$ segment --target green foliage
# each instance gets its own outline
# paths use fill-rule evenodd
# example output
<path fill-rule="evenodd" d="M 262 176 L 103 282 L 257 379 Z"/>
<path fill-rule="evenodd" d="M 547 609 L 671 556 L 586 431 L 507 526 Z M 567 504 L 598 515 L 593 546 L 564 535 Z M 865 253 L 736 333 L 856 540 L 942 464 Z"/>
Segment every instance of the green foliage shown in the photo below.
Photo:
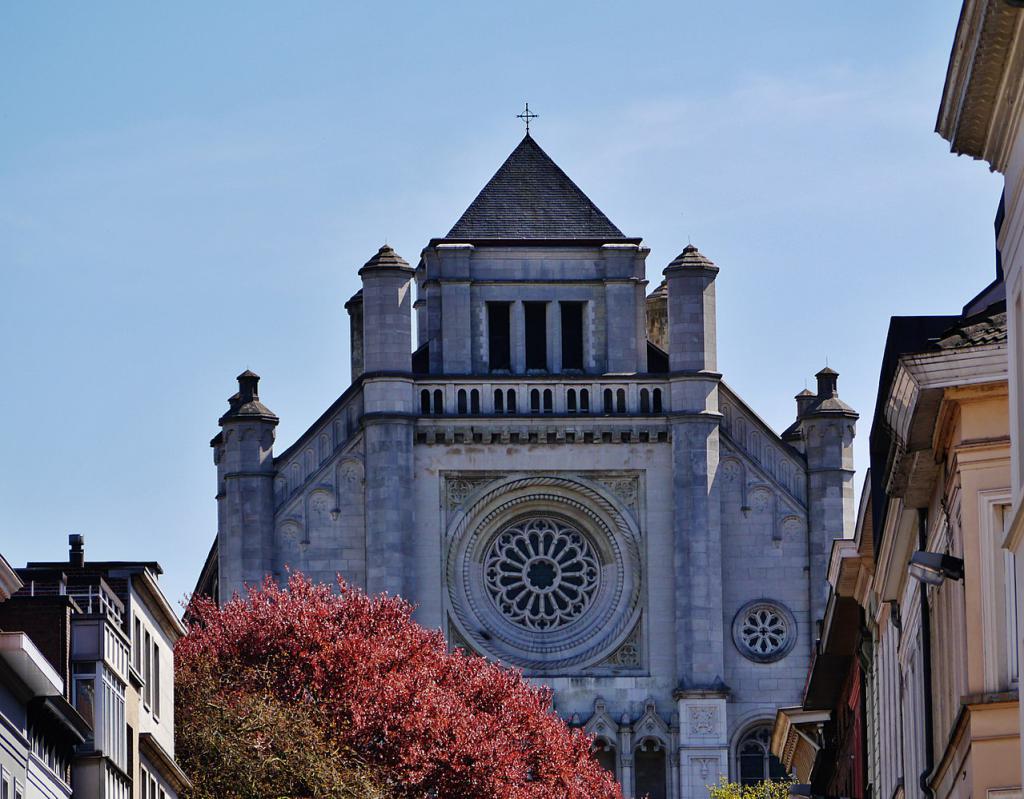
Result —
<path fill-rule="evenodd" d="M 767 781 L 754 785 L 745 786 L 738 783 L 731 783 L 723 776 L 716 786 L 708 786 L 710 793 L 710 799 L 789 799 L 791 782 Z"/>
<path fill-rule="evenodd" d="M 257 672 L 245 691 L 241 691 L 204 663 L 192 673 L 196 678 L 178 698 L 178 735 L 183 744 L 178 757 L 192 778 L 195 787 L 182 795 L 190 799 L 386 799 L 386 792 L 352 754 L 341 751 L 322 733 L 326 720 L 314 706 L 280 702 Z"/>

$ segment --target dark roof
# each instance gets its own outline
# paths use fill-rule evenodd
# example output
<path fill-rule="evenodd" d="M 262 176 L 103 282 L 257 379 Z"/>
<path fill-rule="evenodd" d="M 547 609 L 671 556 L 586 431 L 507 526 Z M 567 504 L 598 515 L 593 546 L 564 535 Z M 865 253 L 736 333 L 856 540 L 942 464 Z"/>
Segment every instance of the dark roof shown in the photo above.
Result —
<path fill-rule="evenodd" d="M 393 248 L 385 244 L 368 260 L 359 271 L 360 276 L 364 270 L 376 268 L 394 268 L 407 269 L 411 270 L 409 263 L 402 258 Z"/>
<path fill-rule="evenodd" d="M 670 262 L 666 270 L 679 267 L 713 269 L 718 270 L 713 262 L 701 253 L 695 245 L 688 244 L 678 256 Z"/>
<path fill-rule="evenodd" d="M 489 240 L 586 240 L 619 241 L 627 239 L 624 235 L 542 149 L 528 133 L 505 161 L 467 209 L 445 238 L 458 241 Z"/>
<path fill-rule="evenodd" d="M 900 357 L 906 354 L 935 350 L 939 341 L 964 320 L 961 316 L 944 315 L 938 316 L 891 317 L 882 359 L 873 419 L 869 437 L 870 469 L 872 501 L 872 522 L 874 534 L 873 546 L 876 554 L 881 550 L 883 524 L 889 499 L 886 489 L 892 440 L 891 432 L 884 418 L 885 403 L 898 367 Z"/>
<path fill-rule="evenodd" d="M 259 400 L 258 385 L 260 378 L 256 373 L 247 369 L 237 377 L 240 390 L 228 399 L 230 409 L 218 420 L 221 425 L 228 419 L 243 417 L 259 418 L 277 423 L 278 417 Z"/>
<path fill-rule="evenodd" d="M 944 332 L 936 344 L 940 349 L 955 349 L 963 347 L 976 346 L 1006 342 L 1008 336 L 1006 306 L 1005 299 L 991 305 L 981 312 L 968 317 Z"/>

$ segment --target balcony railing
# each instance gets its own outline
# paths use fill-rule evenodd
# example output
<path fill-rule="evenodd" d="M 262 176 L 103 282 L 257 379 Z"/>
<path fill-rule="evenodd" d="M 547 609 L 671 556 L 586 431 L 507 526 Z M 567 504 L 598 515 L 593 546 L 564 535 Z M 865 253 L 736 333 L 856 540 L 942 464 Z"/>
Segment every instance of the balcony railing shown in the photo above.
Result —
<path fill-rule="evenodd" d="M 422 416 L 539 416 L 548 415 L 608 416 L 621 415 L 662 415 L 667 407 L 667 386 L 664 381 L 596 382 L 585 381 L 533 382 L 460 382 L 456 380 L 436 383 L 421 382 L 417 384 L 419 411 Z"/>
<path fill-rule="evenodd" d="M 87 585 L 89 586 L 69 588 L 66 594 L 75 600 L 86 614 L 102 614 L 107 616 L 119 627 L 123 627 L 123 606 L 117 598 L 112 596 L 99 585 Z"/>

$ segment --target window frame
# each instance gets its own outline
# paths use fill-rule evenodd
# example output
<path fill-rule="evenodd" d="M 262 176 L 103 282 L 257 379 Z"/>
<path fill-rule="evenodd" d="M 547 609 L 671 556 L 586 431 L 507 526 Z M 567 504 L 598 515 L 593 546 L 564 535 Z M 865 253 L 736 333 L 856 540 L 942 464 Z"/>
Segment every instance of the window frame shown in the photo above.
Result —
<path fill-rule="evenodd" d="M 486 306 L 486 317 L 488 344 L 488 371 L 495 372 L 510 373 L 512 369 L 512 303 L 507 301 L 487 301 Z M 500 324 L 501 320 L 496 320 L 496 315 L 500 311 L 504 312 L 504 325 Z M 496 336 L 496 321 L 501 328 Z"/>
<path fill-rule="evenodd" d="M 524 366 L 527 373 L 547 373 L 550 368 L 548 352 L 548 311 L 549 303 L 545 301 L 523 301 L 523 324 Z"/>
<path fill-rule="evenodd" d="M 559 307 L 561 330 L 561 365 L 562 371 L 576 371 L 583 372 L 586 367 L 586 301 L 560 301 Z M 567 319 L 567 311 L 571 313 L 578 313 L 578 319 Z M 576 328 L 578 324 L 578 329 L 571 330 L 572 336 L 567 335 L 567 328 Z M 578 342 L 578 362 L 569 356 L 576 355 Z M 570 360 L 574 361 L 571 365 Z"/>

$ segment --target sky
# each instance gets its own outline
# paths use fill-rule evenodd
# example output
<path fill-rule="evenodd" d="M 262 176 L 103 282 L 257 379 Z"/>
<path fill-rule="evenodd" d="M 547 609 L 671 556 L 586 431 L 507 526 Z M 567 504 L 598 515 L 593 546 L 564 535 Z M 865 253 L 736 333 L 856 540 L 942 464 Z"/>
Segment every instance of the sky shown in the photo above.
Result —
<path fill-rule="evenodd" d="M 530 101 L 533 136 L 626 235 L 645 238 L 652 289 L 665 265 L 690 241 L 717 264 L 719 363 L 727 382 L 777 431 L 793 421 L 796 395 L 826 363 L 840 372 L 840 396 L 862 414 L 856 450 L 859 487 L 889 316 L 955 313 L 994 276 L 993 220 L 1002 184 L 986 165 L 951 155 L 934 126 L 960 3 L 953 0 L 848 3 L 558 2 L 223 2 L 65 4 L 41 1 L 0 3 L 0 416 L 6 427 L 0 473 L 0 550 L 13 564 L 66 557 L 68 532 L 85 534 L 87 558 L 158 560 L 172 602 L 190 592 L 216 532 L 215 473 L 209 443 L 240 371 L 250 367 L 262 376 L 261 397 L 280 417 L 278 452 L 292 443 L 349 384 L 348 323 L 343 304 L 359 288 L 357 269 L 386 241 L 412 263 L 430 238 L 446 232 L 523 135 L 517 113 Z"/>

